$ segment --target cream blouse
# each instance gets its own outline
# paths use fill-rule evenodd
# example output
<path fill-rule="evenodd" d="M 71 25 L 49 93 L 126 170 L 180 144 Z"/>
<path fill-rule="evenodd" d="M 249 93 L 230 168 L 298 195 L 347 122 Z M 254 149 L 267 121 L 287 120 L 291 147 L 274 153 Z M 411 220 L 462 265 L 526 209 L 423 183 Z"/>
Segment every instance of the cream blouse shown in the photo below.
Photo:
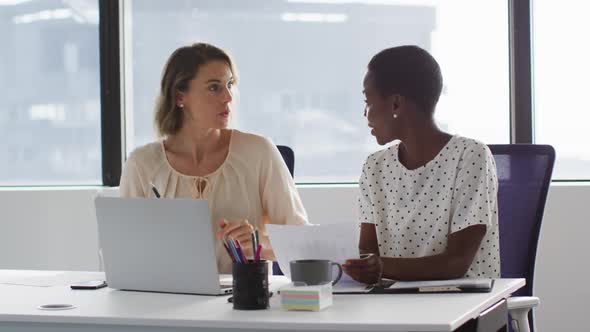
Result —
<path fill-rule="evenodd" d="M 152 182 L 163 198 L 191 198 L 208 200 L 211 213 L 211 221 L 215 233 L 219 228 L 219 220 L 223 218 L 231 222 L 246 219 L 266 236 L 265 223 L 280 224 L 307 224 L 307 215 L 288 169 L 275 145 L 267 138 L 253 134 L 232 130 L 228 154 L 225 160 L 217 170 L 205 176 L 191 176 L 180 173 L 171 166 L 167 159 L 162 141 L 150 143 L 134 150 L 130 155 L 124 167 L 120 183 L 120 197 L 154 197 L 150 183 Z M 231 273 L 231 261 L 220 241 L 216 240 L 216 254 L 219 273 Z"/>

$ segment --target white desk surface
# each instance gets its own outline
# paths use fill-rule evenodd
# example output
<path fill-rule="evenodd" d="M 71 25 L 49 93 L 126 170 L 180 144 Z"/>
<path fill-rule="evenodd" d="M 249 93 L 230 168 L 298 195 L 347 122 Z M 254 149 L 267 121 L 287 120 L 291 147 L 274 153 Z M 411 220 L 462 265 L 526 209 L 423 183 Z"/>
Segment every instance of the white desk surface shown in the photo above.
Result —
<path fill-rule="evenodd" d="M 79 324 L 96 326 L 109 325 L 136 327 L 248 329 L 259 330 L 372 331 L 452 331 L 470 319 L 478 316 L 480 312 L 525 285 L 524 279 L 497 279 L 491 293 L 434 294 L 334 295 L 333 305 L 320 312 L 302 312 L 281 310 L 279 297 L 276 293 L 271 299 L 270 310 L 244 311 L 233 310 L 226 296 L 204 296 L 122 291 L 106 288 L 98 290 L 71 290 L 67 285 L 83 277 L 87 279 L 89 275 L 104 279 L 103 273 L 67 272 L 61 278 L 62 286 L 40 287 L 0 284 L 0 327 L 4 323 L 32 323 Z M 75 305 L 76 309 L 57 311 L 44 311 L 37 309 L 38 305 L 64 303 Z M 28 271 L 0 270 L 0 282 L 15 274 L 29 275 L 40 272 Z M 286 282 L 286 278 L 273 276 L 271 280 L 272 289 Z"/>

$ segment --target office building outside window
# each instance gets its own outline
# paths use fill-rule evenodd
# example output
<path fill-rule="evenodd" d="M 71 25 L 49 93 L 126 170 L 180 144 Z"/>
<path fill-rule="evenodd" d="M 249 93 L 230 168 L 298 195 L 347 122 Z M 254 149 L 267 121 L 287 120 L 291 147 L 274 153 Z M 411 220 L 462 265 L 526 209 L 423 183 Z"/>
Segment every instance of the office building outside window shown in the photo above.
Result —
<path fill-rule="evenodd" d="M 0 152 L 0 186 L 31 185 L 44 185 L 101 184 L 100 97 L 98 20 L 98 0 L 77 1 L 71 0 L 46 0 L 42 1 L 20 0 L 0 0 Z"/>
<path fill-rule="evenodd" d="M 430 51 L 438 60 L 442 68 L 445 84 L 436 115 L 439 125 L 450 132 L 479 139 L 487 143 L 509 143 L 509 66 L 507 1 L 441 1 L 302 0 L 210 1 L 176 1 L 142 0 L 124 2 L 125 75 L 127 153 L 136 147 L 156 139 L 153 128 L 154 101 L 158 91 L 161 71 L 167 58 L 176 47 L 197 42 L 208 42 L 224 48 L 234 56 L 240 73 L 239 97 L 232 127 L 269 136 L 275 143 L 291 146 L 296 154 L 296 182 L 301 183 L 357 182 L 365 157 L 379 148 L 370 134 L 363 111 L 362 79 L 368 62 L 375 53 L 385 48 L 407 44 L 416 44 Z"/>
<path fill-rule="evenodd" d="M 587 145 L 590 140 L 590 114 L 587 98 L 589 88 L 588 79 L 590 75 L 590 43 L 586 42 L 590 24 L 586 17 L 590 9 L 590 3 L 582 1 L 566 0 L 558 2 L 546 1 L 534 1 L 533 6 L 533 42 L 535 143 L 553 145 L 556 151 L 556 162 L 553 176 L 553 180 L 590 180 L 590 150 Z"/>

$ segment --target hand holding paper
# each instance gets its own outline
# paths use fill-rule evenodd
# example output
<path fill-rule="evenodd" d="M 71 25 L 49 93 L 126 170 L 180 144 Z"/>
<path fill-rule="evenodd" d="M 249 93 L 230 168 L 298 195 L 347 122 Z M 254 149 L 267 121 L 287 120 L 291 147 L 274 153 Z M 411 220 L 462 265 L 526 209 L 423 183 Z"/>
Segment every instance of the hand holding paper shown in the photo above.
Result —
<path fill-rule="evenodd" d="M 357 259 L 347 259 L 345 264 L 342 265 L 343 270 L 353 279 L 359 282 L 367 284 L 374 284 L 378 283 L 381 279 L 382 272 L 383 266 L 382 262 L 378 255 L 372 254 L 366 254 L 362 257 Z"/>
<path fill-rule="evenodd" d="M 355 257 L 359 257 L 358 243 L 359 233 L 359 228 L 357 224 L 353 223 L 343 223 L 339 224 L 312 225 L 304 226 L 280 225 L 274 225 L 270 224 L 266 226 L 269 234 L 271 244 L 280 267 L 284 274 L 290 278 L 290 270 L 289 262 L 294 260 L 305 259 L 324 259 L 342 264 L 348 259 Z M 334 287 L 334 293 L 345 288 L 347 292 L 365 292 L 366 285 L 358 283 L 351 279 L 349 275 L 343 274 L 342 278 Z"/>
<path fill-rule="evenodd" d="M 281 269 L 286 276 L 290 278 L 289 262 L 293 260 L 306 259 L 325 259 L 342 264 L 347 259 L 354 257 L 359 257 L 358 242 L 359 230 L 357 225 L 353 223 L 344 223 L 340 224 L 312 225 L 303 226 L 281 225 L 274 225 L 270 224 L 266 226 L 268 231 L 271 244 Z"/>

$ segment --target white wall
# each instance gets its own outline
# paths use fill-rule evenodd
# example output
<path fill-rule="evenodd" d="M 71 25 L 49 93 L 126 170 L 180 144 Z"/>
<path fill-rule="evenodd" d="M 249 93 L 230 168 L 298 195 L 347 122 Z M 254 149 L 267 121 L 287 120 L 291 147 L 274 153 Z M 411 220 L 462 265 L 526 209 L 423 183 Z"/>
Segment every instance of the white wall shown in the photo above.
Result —
<path fill-rule="evenodd" d="M 98 268 L 96 220 L 94 215 L 93 200 L 100 188 L 70 188 L 66 189 L 0 189 L 0 269 L 94 270 Z M 541 305 L 536 311 L 537 326 L 539 331 L 578 331 L 585 330 L 583 321 L 587 305 L 585 300 L 590 297 L 590 289 L 586 280 L 590 274 L 590 266 L 584 257 L 590 252 L 590 210 L 586 204 L 590 204 L 590 185 L 558 184 L 551 187 L 542 229 L 537 261 L 535 292 L 541 299 Z M 355 186 L 324 187 L 303 186 L 299 189 L 312 223 L 335 222 L 355 222 L 357 214 L 356 207 L 357 191 Z"/>
<path fill-rule="evenodd" d="M 590 299 L 590 288 L 587 281 L 590 276 L 590 264 L 588 258 L 590 251 L 590 185 L 562 184 L 564 185 L 553 185 L 550 190 L 542 226 L 539 246 L 537 254 L 534 290 L 535 295 L 541 297 L 541 304 L 536 312 L 536 321 L 539 331 L 585 331 L 589 329 L 586 315 L 589 314 L 587 299 Z"/>

